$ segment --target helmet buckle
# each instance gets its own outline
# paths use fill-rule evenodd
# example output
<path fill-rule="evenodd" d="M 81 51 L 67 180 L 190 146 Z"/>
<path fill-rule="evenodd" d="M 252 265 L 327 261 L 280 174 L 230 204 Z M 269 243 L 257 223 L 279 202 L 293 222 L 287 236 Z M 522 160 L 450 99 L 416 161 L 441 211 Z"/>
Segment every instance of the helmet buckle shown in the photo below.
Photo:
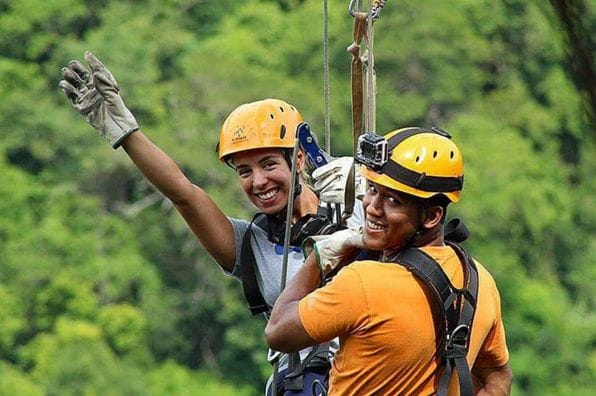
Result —
<path fill-rule="evenodd" d="M 426 174 L 425 172 L 421 172 L 419 177 L 415 185 L 417 188 L 420 187 L 426 178 Z"/>

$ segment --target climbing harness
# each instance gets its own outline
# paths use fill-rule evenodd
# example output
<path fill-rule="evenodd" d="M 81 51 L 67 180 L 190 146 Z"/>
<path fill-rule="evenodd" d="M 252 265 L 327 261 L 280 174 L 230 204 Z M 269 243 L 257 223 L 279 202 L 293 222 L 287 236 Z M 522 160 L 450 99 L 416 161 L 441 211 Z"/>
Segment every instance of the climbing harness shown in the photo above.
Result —
<path fill-rule="evenodd" d="M 473 320 L 477 303 L 479 283 L 477 266 L 471 256 L 458 244 L 469 238 L 469 231 L 463 222 L 455 217 L 444 226 L 445 243 L 455 251 L 463 267 L 464 279 L 463 287 L 459 289 L 452 284 L 438 263 L 428 255 L 418 248 L 410 247 L 384 259 L 383 262 L 391 262 L 405 267 L 421 280 L 430 291 L 439 309 L 439 315 L 433 315 L 435 326 L 440 333 L 437 339 L 437 349 L 444 369 L 438 384 L 437 396 L 447 396 L 450 380 L 456 371 L 458 376 L 461 396 L 473 396 L 472 377 L 466 358 L 469 347 Z M 380 252 L 362 251 L 355 260 L 379 260 Z"/>
<path fill-rule="evenodd" d="M 255 257 L 251 242 L 253 235 L 253 227 L 259 227 L 267 232 L 267 239 L 280 247 L 285 239 L 285 222 L 276 216 L 258 213 L 253 218 L 243 236 L 241 247 L 242 264 L 240 269 L 243 291 L 252 315 L 263 314 L 267 317 L 270 312 L 271 308 L 266 302 L 259 288 L 256 274 L 257 266 Z M 292 355 L 286 355 L 270 350 L 268 360 L 275 368 L 279 368 L 281 358 L 288 359 L 290 363 L 285 376 L 287 380 L 284 384 L 284 389 L 302 389 L 302 373 L 306 367 L 310 371 L 327 372 L 330 366 L 329 359 L 330 355 L 328 343 L 314 347 L 306 357 L 300 360 L 298 354 Z M 291 227 L 289 239 L 292 247 L 299 246 L 307 236 L 330 233 L 335 230 L 336 224 L 326 207 L 320 206 L 317 215 L 307 215 L 300 219 Z M 274 396 L 277 391 L 277 375 L 275 375 L 271 385 Z M 318 389 L 323 384 L 319 381 Z"/>
<path fill-rule="evenodd" d="M 278 246 L 283 246 L 285 235 L 285 222 L 276 216 L 272 215 L 268 216 L 262 213 L 257 213 L 251 221 L 243 236 L 240 250 L 242 259 L 242 264 L 240 267 L 240 273 L 244 295 L 251 313 L 255 315 L 263 313 L 268 315 L 272 307 L 267 304 L 258 286 L 256 274 L 257 268 L 254 252 L 250 241 L 253 236 L 253 226 L 256 226 L 266 231 L 268 236 L 268 240 Z M 311 214 L 307 215 L 300 219 L 291 227 L 289 244 L 293 247 L 299 247 L 307 236 L 329 234 L 336 230 L 336 226 L 331 215 L 327 212 L 327 208 L 320 206 L 316 215 Z"/>
<path fill-rule="evenodd" d="M 397 254 L 391 261 L 405 267 L 422 280 L 431 291 L 440 310 L 440 315 L 434 319 L 441 332 L 437 346 L 444 370 L 439 382 L 437 396 L 444 396 L 448 395 L 449 382 L 455 371 L 459 379 L 460 395 L 464 396 L 473 395 L 472 377 L 466 358 L 470 342 L 472 326 L 478 295 L 478 273 L 475 263 L 468 253 L 458 243 L 446 240 L 446 244 L 454 249 L 464 269 L 464 286 L 460 289 L 454 287 L 436 261 L 420 250 L 415 248 L 408 248 Z"/>

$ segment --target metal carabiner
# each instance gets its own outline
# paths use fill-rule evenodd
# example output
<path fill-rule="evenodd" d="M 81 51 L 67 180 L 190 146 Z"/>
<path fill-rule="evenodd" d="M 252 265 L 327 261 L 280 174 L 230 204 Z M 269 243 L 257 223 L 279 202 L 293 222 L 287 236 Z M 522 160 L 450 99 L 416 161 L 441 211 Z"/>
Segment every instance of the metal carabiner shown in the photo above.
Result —
<path fill-rule="evenodd" d="M 348 11 L 352 17 L 355 17 L 357 12 L 362 12 L 362 0 L 351 0 L 348 9 Z"/>
<path fill-rule="evenodd" d="M 386 0 L 373 0 L 372 5 L 368 13 L 368 15 L 371 19 L 376 20 L 380 17 L 380 13 L 382 9 L 386 4 Z M 348 9 L 348 11 L 352 17 L 356 17 L 356 13 L 363 13 L 362 6 L 362 0 L 351 0 Z"/>
<path fill-rule="evenodd" d="M 381 11 L 385 5 L 386 4 L 386 0 L 374 0 L 372 6 L 370 10 L 370 16 L 373 20 L 377 20 L 380 16 Z"/>

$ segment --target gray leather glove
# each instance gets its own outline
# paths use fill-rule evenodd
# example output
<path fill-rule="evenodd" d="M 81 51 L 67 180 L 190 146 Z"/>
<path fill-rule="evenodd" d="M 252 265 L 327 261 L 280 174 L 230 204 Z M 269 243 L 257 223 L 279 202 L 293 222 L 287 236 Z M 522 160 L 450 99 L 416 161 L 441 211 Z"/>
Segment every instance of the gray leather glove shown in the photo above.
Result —
<path fill-rule="evenodd" d="M 326 203 L 346 204 L 346 193 L 355 194 L 356 198 L 362 199 L 366 188 L 366 182 L 359 172 L 357 168 L 353 170 L 354 166 L 354 159 L 351 157 L 340 157 L 316 169 L 312 173 L 312 177 L 314 181 L 313 186 L 318 195 L 320 200 Z M 355 190 L 351 190 L 348 185 L 350 171 L 355 171 Z"/>
<path fill-rule="evenodd" d="M 329 235 L 319 235 L 306 238 L 302 245 L 303 253 L 305 258 L 314 251 L 317 263 L 321 272 L 322 277 L 326 276 L 338 266 L 346 256 L 355 251 L 355 249 L 364 248 L 362 227 L 341 230 Z"/>
<path fill-rule="evenodd" d="M 112 74 L 91 52 L 87 51 L 84 56 L 90 67 L 90 71 L 77 60 L 71 60 L 67 67 L 62 68 L 62 74 L 65 79 L 60 81 L 59 86 L 68 98 L 72 105 L 99 134 L 109 141 L 114 149 L 119 147 L 124 138 L 139 129 L 137 122 L 132 113 L 128 110 L 119 94 L 119 86 Z"/>

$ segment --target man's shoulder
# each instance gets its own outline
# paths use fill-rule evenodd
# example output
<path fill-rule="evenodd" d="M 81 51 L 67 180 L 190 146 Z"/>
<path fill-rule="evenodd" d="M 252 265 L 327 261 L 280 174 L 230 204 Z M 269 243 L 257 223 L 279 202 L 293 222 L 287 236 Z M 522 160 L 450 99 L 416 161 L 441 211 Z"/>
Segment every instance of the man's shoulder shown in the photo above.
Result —
<path fill-rule="evenodd" d="M 474 262 L 475 262 L 479 277 L 480 287 L 489 287 L 492 289 L 497 290 L 496 282 L 493 276 L 486 267 L 482 264 L 476 259 L 474 257 Z"/>
<path fill-rule="evenodd" d="M 343 268 L 354 273 L 354 275 L 362 279 L 367 278 L 376 278 L 380 276 L 385 276 L 389 273 L 404 271 L 404 268 L 394 263 L 386 262 L 382 262 L 375 260 L 365 259 L 361 260 L 355 261 Z"/>

